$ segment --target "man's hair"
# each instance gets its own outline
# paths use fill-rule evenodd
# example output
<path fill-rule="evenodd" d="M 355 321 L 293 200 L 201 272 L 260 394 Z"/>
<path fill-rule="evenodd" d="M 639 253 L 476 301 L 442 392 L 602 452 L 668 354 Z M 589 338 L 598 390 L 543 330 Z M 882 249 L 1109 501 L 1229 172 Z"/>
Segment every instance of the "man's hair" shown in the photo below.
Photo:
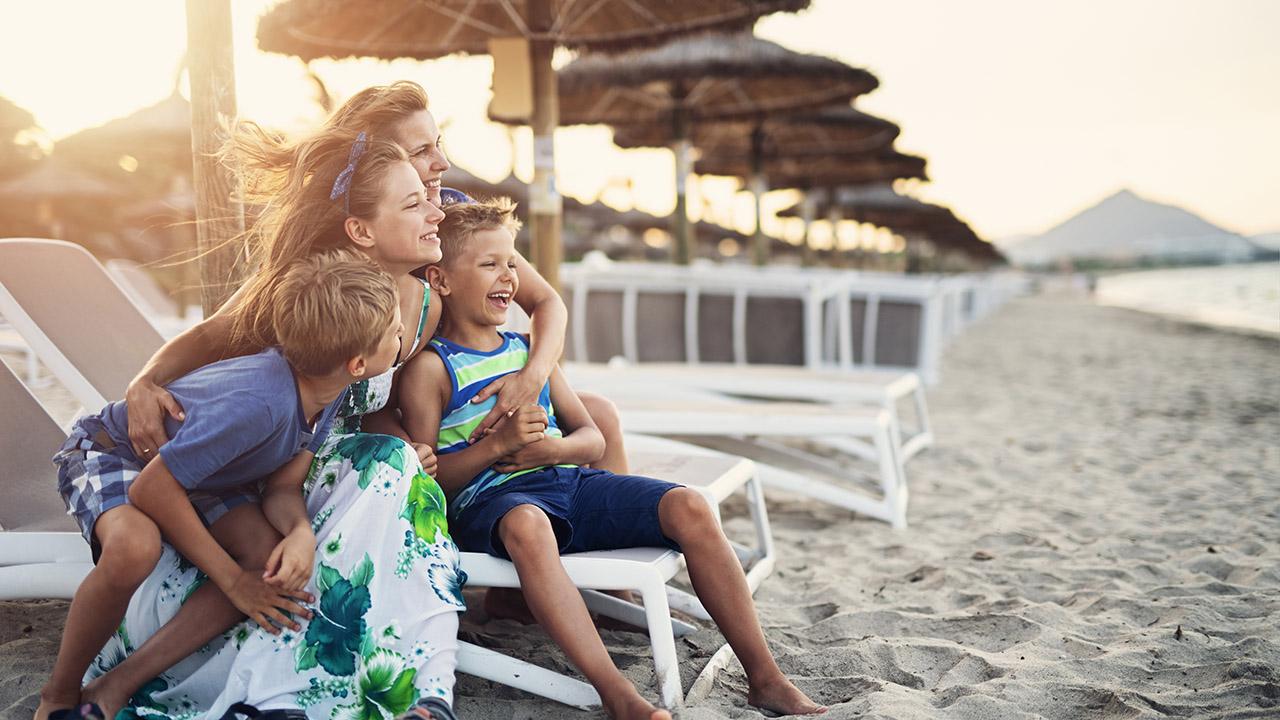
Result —
<path fill-rule="evenodd" d="M 514 237 L 519 231 L 521 223 L 515 214 L 516 203 L 506 196 L 487 200 L 449 205 L 444 208 L 445 217 L 439 226 L 438 233 L 441 240 L 442 259 L 441 264 L 448 266 L 465 251 L 468 242 L 477 232 L 498 229 L 507 229 Z"/>
<path fill-rule="evenodd" d="M 357 355 L 372 353 L 389 328 L 398 302 L 398 292 L 394 280 L 363 253 L 347 249 L 332 249 L 298 260 L 288 267 L 274 289 L 271 314 L 273 329 L 285 357 L 298 372 L 312 376 L 326 375 Z"/>

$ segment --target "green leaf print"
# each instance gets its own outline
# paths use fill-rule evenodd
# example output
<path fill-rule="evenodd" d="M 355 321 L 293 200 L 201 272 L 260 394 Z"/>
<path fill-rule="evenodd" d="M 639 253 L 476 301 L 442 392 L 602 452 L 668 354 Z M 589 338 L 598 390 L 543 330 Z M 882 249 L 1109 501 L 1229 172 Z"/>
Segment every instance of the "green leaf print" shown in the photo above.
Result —
<path fill-rule="evenodd" d="M 317 575 L 317 588 L 319 592 L 324 593 L 338 581 L 342 579 L 341 573 L 334 568 L 321 563 L 319 572 Z"/>
<path fill-rule="evenodd" d="M 403 440 L 392 436 L 368 433 L 357 433 L 342 439 L 335 448 L 336 452 L 351 461 L 353 468 L 359 472 L 359 488 L 366 489 L 382 463 L 388 465 L 398 473 L 403 473 L 406 462 L 407 446 Z"/>
<path fill-rule="evenodd" d="M 400 517 L 410 522 L 417 537 L 429 543 L 436 543 L 437 531 L 448 538 L 445 496 L 434 479 L 421 470 L 412 479 L 405 505 Z"/>
<path fill-rule="evenodd" d="M 359 586 L 368 586 L 374 574 L 374 566 L 370 556 L 366 553 L 361 561 L 354 570 L 351 577 L 351 584 Z"/>
<path fill-rule="evenodd" d="M 332 714 L 333 720 L 386 720 L 406 711 L 418 699 L 414 684 L 416 669 L 405 669 L 404 657 L 388 649 L 378 649 L 363 658 L 356 689 L 356 696 L 354 704 L 336 707 Z"/>
<path fill-rule="evenodd" d="M 311 669 L 317 667 L 318 663 L 317 656 L 317 647 L 312 645 L 303 645 L 298 650 L 295 668 L 299 672 Z"/>
<path fill-rule="evenodd" d="M 367 585 L 354 583 L 343 577 L 334 569 L 322 564 L 318 586 L 322 595 L 315 616 L 309 623 L 304 638 L 304 650 L 299 650 L 298 669 L 304 669 L 301 664 L 313 661 L 332 675 L 352 675 L 368 628 L 363 617 L 371 607 L 371 597 Z"/>

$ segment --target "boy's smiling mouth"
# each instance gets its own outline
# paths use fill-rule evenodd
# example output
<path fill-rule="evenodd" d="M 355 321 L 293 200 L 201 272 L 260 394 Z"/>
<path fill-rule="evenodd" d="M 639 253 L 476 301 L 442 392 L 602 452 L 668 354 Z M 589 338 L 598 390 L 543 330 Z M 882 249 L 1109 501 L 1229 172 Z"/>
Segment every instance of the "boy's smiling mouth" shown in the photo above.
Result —
<path fill-rule="evenodd" d="M 512 293 L 509 291 L 499 291 L 490 293 L 486 297 L 488 302 L 497 309 L 504 311 L 509 307 Z"/>

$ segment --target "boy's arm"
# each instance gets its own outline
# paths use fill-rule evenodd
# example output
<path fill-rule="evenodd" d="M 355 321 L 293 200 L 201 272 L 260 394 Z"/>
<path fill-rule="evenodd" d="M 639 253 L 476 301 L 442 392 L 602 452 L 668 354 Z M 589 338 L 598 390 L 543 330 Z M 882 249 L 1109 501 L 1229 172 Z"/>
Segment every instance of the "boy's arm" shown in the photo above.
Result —
<path fill-rule="evenodd" d="M 267 584 L 253 572 L 243 570 L 217 542 L 199 518 L 188 497 L 186 489 L 174 478 L 162 455 L 146 465 L 129 488 L 129 501 L 156 523 L 165 539 L 184 557 L 207 575 L 235 606 L 268 631 L 278 633 L 276 625 L 297 628 L 296 624 L 285 617 L 280 610 L 304 616 L 306 611 L 288 598 L 305 599 L 305 593 L 281 591 Z"/>
<path fill-rule="evenodd" d="M 283 537 L 271 553 L 264 569 L 264 580 L 279 587 L 301 591 L 312 575 L 316 542 L 302 494 L 302 487 L 314 458 L 313 452 L 304 450 L 270 475 L 264 483 L 262 498 L 262 510 L 267 519 Z"/>
<path fill-rule="evenodd" d="M 402 371 L 399 400 L 404 425 L 413 441 L 436 445 L 439 438 L 439 426 L 450 397 L 452 384 L 442 359 L 434 352 L 423 352 L 412 360 Z M 437 457 L 438 467 L 434 478 L 448 497 L 452 497 L 501 456 L 513 451 L 513 435 L 519 423 L 509 421 L 503 425 L 504 432 L 496 432 L 460 451 Z M 532 424 L 527 422 L 522 426 L 527 427 Z M 540 425 L 545 428 L 545 419 Z"/>
<path fill-rule="evenodd" d="M 482 402 L 496 393 L 499 397 L 494 407 L 481 422 L 472 438 L 473 442 L 488 429 L 493 427 L 513 409 L 528 404 L 536 404 L 538 395 L 559 361 L 563 352 L 568 320 L 568 311 L 563 299 L 523 256 L 516 253 L 516 268 L 519 284 L 514 298 L 517 304 L 529 314 L 531 322 L 529 356 L 525 367 L 518 372 L 500 378 L 478 393 L 474 402 Z"/>
<path fill-rule="evenodd" d="M 548 436 L 513 453 L 501 457 L 494 466 L 499 472 L 509 472 L 546 465 L 563 464 L 585 465 L 598 461 L 605 451 L 605 441 L 578 396 L 569 385 L 561 370 L 556 366 L 550 377 L 550 395 L 558 426 L 565 435 L 561 438 Z"/>

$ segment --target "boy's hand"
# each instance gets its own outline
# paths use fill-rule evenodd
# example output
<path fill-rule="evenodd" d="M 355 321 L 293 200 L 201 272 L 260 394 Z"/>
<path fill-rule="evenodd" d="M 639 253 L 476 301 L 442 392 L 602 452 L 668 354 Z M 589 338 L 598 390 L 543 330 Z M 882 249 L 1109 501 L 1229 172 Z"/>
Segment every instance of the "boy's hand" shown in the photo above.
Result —
<path fill-rule="evenodd" d="M 416 452 L 423 469 L 428 475 L 435 476 L 437 471 L 438 462 L 434 450 L 429 444 L 425 443 L 412 442 L 410 443 Z"/>
<path fill-rule="evenodd" d="M 284 615 L 285 612 L 302 617 L 310 618 L 310 612 L 294 601 L 313 602 L 312 596 L 306 592 L 283 590 L 267 582 L 255 571 L 242 570 L 229 587 L 223 590 L 234 606 L 268 632 L 274 635 L 287 627 L 297 632 L 301 625 Z"/>
<path fill-rule="evenodd" d="M 538 397 L 547 378 L 532 377 L 525 369 L 499 378 L 482 389 L 470 401 L 477 404 L 496 394 L 498 398 L 494 406 L 477 427 L 468 442 L 475 443 L 489 431 L 496 429 L 496 426 L 514 410 L 529 405 L 536 405 Z"/>
<path fill-rule="evenodd" d="M 314 533 L 307 527 L 303 526 L 292 532 L 278 543 L 270 555 L 263 573 L 263 580 L 281 590 L 292 591 L 299 591 L 304 588 L 312 575 L 316 543 Z"/>
<path fill-rule="evenodd" d="M 560 445 L 562 439 L 544 435 L 543 439 L 533 442 L 514 452 L 504 456 L 494 463 L 493 468 L 499 472 L 508 473 L 528 469 L 558 464 L 563 461 L 560 455 Z"/>
<path fill-rule="evenodd" d="M 490 441 L 496 443 L 496 450 L 500 457 L 513 454 L 530 444 L 543 439 L 548 420 L 545 410 L 539 405 L 532 404 L 521 406 L 509 412 L 506 418 L 489 437 Z"/>

